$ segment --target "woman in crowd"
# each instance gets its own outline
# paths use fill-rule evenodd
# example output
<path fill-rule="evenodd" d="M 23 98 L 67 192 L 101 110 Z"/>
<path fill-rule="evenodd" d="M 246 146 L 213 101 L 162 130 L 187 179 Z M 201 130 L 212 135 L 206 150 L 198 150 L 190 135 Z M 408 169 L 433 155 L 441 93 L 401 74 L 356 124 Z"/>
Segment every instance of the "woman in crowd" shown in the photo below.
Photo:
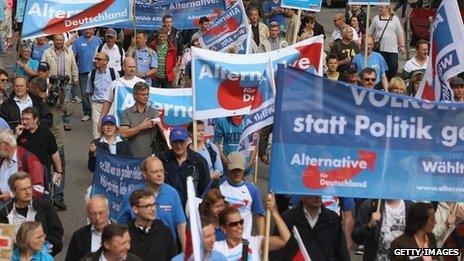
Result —
<path fill-rule="evenodd" d="M 223 173 L 223 167 L 219 152 L 217 147 L 214 143 L 210 143 L 205 140 L 205 129 L 203 121 L 197 120 L 196 122 L 197 128 L 197 132 L 196 151 L 202 155 L 207 161 L 211 180 L 217 180 Z M 192 139 L 192 143 L 189 145 L 190 149 L 194 150 L 193 139 L 193 121 L 188 125 L 187 129 L 189 133 L 190 138 Z"/>
<path fill-rule="evenodd" d="M 435 212 L 433 204 L 420 202 L 412 205 L 408 211 L 406 218 L 406 222 L 404 234 L 397 238 L 391 243 L 390 252 L 390 260 L 411 260 L 410 257 L 404 256 L 399 256 L 395 255 L 395 249 L 412 248 L 436 248 L 437 244 L 435 236 L 432 232 L 436 224 L 435 217 Z M 424 260 L 422 261 L 438 260 L 436 257 L 425 256 L 412 259 L 413 260 Z"/>
<path fill-rule="evenodd" d="M 364 34 L 364 27 L 363 29 L 360 25 L 360 18 L 358 16 L 354 15 L 349 19 L 349 25 L 355 29 L 357 33 L 359 39 L 361 39 Z"/>
<path fill-rule="evenodd" d="M 424 73 L 422 72 L 418 72 L 414 73 L 409 81 L 408 88 L 407 86 L 407 91 L 409 96 L 413 97 L 416 95 L 418 88 L 419 90 L 420 83 L 422 80 L 424 76 Z"/>
<path fill-rule="evenodd" d="M 229 260 L 237 260 L 241 257 L 243 237 L 243 227 L 244 221 L 237 209 L 233 207 L 226 207 L 219 215 L 219 223 L 226 236 L 225 240 L 215 242 L 214 246 L 214 250 L 222 253 Z M 278 230 L 280 236 L 271 236 L 269 240 L 269 250 L 271 251 L 280 249 L 285 246 L 291 236 L 291 234 L 285 223 L 279 214 L 276 206 L 275 205 L 275 198 L 273 195 L 269 194 L 266 200 L 266 206 L 270 211 Z M 248 260 L 257 261 L 261 260 L 261 255 L 263 252 L 264 244 L 262 244 L 263 236 L 252 236 L 246 240 L 249 240 L 248 255 Z"/>
<path fill-rule="evenodd" d="M 407 92 L 405 84 L 401 77 L 395 76 L 389 82 L 388 92 L 393 93 L 407 95 Z"/>
<path fill-rule="evenodd" d="M 219 214 L 226 206 L 226 202 L 224 197 L 221 193 L 219 189 L 215 188 L 208 191 L 203 200 L 199 206 L 199 212 L 201 216 L 204 216 L 209 218 L 215 229 L 215 233 L 216 241 L 221 241 L 226 239 L 225 236 L 224 231 L 220 228 L 219 223 Z"/>
<path fill-rule="evenodd" d="M 387 78 L 390 79 L 396 75 L 398 70 L 398 53 L 404 54 L 406 50 L 405 47 L 405 40 L 401 22 L 389 5 L 381 5 L 379 8 L 379 14 L 373 18 L 371 26 L 369 28 L 368 33 L 373 36 L 376 42 L 380 42 L 380 46 L 378 50 L 385 60 L 389 69 L 387 74 Z"/>
<path fill-rule="evenodd" d="M 45 234 L 40 222 L 27 221 L 27 222 L 22 223 L 20 227 L 16 236 L 16 241 L 17 249 L 14 250 L 13 255 L 11 260 L 16 261 L 23 261 L 40 260 L 45 261 L 54 260 L 52 256 L 46 252 L 48 245 L 45 240 Z"/>
<path fill-rule="evenodd" d="M 436 237 L 437 241 L 437 247 L 442 248 L 446 240 L 450 235 L 456 227 L 456 225 L 464 220 L 464 206 L 458 203 L 452 202 L 439 202 L 435 215 L 436 222 L 436 226 L 434 227 L 433 232 Z"/>
<path fill-rule="evenodd" d="M 192 45 L 194 47 L 201 48 L 201 46 L 198 38 L 193 38 L 190 43 L 190 48 L 187 48 L 184 53 L 180 62 L 179 68 L 181 71 L 180 79 L 178 80 L 179 82 L 179 87 L 184 88 L 189 88 L 192 86 L 191 83 L 191 60 L 192 58 L 191 53 L 191 49 Z"/>
<path fill-rule="evenodd" d="M 89 170 L 93 173 L 95 171 L 97 151 L 97 147 L 98 148 L 109 153 L 123 156 L 127 156 L 131 157 L 132 153 L 127 142 L 122 140 L 117 134 L 118 126 L 117 128 L 115 116 L 111 115 L 107 115 L 102 118 L 101 123 L 101 130 L 100 128 L 102 134 L 101 138 L 93 140 L 89 146 L 89 150 L 88 161 L 87 165 Z"/>
<path fill-rule="evenodd" d="M 39 61 L 35 60 L 31 58 L 31 47 L 26 43 L 20 45 L 19 51 L 18 58 L 15 65 L 13 66 L 13 70 L 16 75 L 25 76 L 23 77 L 29 78 L 37 75 L 38 65 L 39 67 Z"/>
<path fill-rule="evenodd" d="M 314 17 L 310 16 L 306 16 L 308 17 L 304 17 L 301 21 L 301 24 L 300 29 L 298 33 L 297 42 L 300 41 L 310 38 L 314 36 L 314 31 L 315 21 Z"/>

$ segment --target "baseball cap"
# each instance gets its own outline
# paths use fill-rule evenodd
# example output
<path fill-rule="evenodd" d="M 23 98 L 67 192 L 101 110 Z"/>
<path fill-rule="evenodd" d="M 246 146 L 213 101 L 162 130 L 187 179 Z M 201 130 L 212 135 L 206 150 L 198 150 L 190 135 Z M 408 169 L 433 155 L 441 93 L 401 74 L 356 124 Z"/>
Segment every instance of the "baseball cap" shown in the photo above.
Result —
<path fill-rule="evenodd" d="M 347 66 L 346 72 L 349 74 L 356 73 L 357 73 L 358 69 L 356 64 L 354 63 L 349 63 Z"/>
<path fill-rule="evenodd" d="M 112 36 L 116 37 L 117 36 L 117 32 L 112 28 L 108 28 L 106 31 L 105 36 Z"/>
<path fill-rule="evenodd" d="M 103 117 L 101 121 L 101 125 L 103 125 L 107 123 L 111 123 L 115 125 L 116 125 L 116 120 L 114 116 L 112 115 L 107 115 Z"/>
<path fill-rule="evenodd" d="M 170 135 L 170 142 L 179 141 L 179 140 L 184 141 L 186 141 L 188 138 L 188 134 L 186 129 L 181 127 L 175 127 L 171 130 Z"/>
<path fill-rule="evenodd" d="M 458 77 L 453 77 L 450 81 L 450 85 L 453 89 L 456 86 L 464 86 L 464 80 L 462 78 Z"/>
<path fill-rule="evenodd" d="M 46 62 L 42 61 L 44 62 L 40 62 L 38 68 L 38 70 L 46 71 L 50 70 L 50 65 Z"/>
<path fill-rule="evenodd" d="M 230 162 L 227 166 L 228 169 L 231 170 L 236 169 L 245 170 L 245 158 L 243 154 L 239 152 L 233 152 L 228 155 L 228 158 Z"/>

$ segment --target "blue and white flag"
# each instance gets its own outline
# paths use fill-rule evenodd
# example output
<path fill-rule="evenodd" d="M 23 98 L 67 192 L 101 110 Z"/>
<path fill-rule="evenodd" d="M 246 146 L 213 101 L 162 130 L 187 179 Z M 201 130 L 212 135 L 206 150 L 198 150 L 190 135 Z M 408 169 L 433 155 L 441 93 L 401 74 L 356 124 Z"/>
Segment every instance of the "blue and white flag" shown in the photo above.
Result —
<path fill-rule="evenodd" d="M 431 101 L 453 101 L 453 92 L 449 85 L 449 79 L 464 71 L 464 50 L 461 46 L 464 41 L 464 27 L 458 4 L 456 0 L 447 0 L 442 2 L 437 10 L 432 29 L 430 41 L 430 46 L 429 57 L 426 71 L 424 77 L 416 94 L 416 97 Z"/>
<path fill-rule="evenodd" d="M 209 28 L 199 39 L 201 46 L 205 49 L 221 52 L 229 52 L 231 48 L 236 48 L 235 54 L 239 50 L 247 38 L 249 29 L 248 21 L 245 9 L 241 0 L 239 0 L 230 8 L 210 24 Z"/>
<path fill-rule="evenodd" d="M 82 0 L 78 1 L 72 0 L 28 0 L 26 7 L 22 31 L 22 39 L 26 39 L 55 34 L 60 34 L 65 32 L 97 27 L 130 20 L 132 16 L 132 5 L 130 0 Z"/>
<path fill-rule="evenodd" d="M 254 47 L 257 51 L 258 48 L 254 42 L 253 40 L 253 36 L 251 28 L 251 24 L 250 23 L 247 36 L 245 40 L 238 51 L 237 50 L 237 54 L 249 54 L 254 53 L 253 49 L 253 45 L 254 43 Z"/>
<path fill-rule="evenodd" d="M 245 122 L 244 129 L 240 137 L 239 146 L 242 148 L 247 146 L 248 142 L 244 141 L 253 133 L 256 132 L 265 127 L 272 124 L 274 120 L 274 108 L 275 86 L 274 78 L 271 59 L 269 60 L 260 82 L 258 86 L 258 91 L 261 95 L 262 102 L 258 106 L 251 110 L 249 114 L 244 118 Z"/>

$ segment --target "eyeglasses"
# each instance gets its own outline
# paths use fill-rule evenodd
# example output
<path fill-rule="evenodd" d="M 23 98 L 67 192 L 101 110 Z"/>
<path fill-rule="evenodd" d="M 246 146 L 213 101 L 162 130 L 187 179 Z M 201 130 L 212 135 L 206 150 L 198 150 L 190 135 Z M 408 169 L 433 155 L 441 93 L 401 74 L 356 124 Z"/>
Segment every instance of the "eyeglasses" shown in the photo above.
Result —
<path fill-rule="evenodd" d="M 227 225 L 230 227 L 237 227 L 238 225 L 242 225 L 244 224 L 244 220 L 242 218 L 240 221 L 232 222 Z"/>
<path fill-rule="evenodd" d="M 370 82 L 368 81 L 372 82 L 375 82 L 376 78 L 363 78 L 363 81 Z"/>
<path fill-rule="evenodd" d="M 155 208 L 156 204 L 157 203 L 153 203 L 153 204 L 142 205 L 138 205 L 139 208 Z"/>
<path fill-rule="evenodd" d="M 8 79 L 0 79 L 0 81 L 4 82 L 8 82 Z"/>
<path fill-rule="evenodd" d="M 96 61 L 99 61 L 106 60 L 108 59 L 100 58 L 97 57 L 93 59 Z"/>

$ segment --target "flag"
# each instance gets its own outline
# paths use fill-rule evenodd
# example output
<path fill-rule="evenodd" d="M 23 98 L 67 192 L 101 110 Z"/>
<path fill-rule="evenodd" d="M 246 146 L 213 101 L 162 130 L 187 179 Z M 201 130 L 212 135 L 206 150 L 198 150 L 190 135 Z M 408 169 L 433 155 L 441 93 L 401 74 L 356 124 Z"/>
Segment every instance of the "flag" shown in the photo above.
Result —
<path fill-rule="evenodd" d="M 240 49 L 237 52 L 237 54 L 248 54 L 253 53 L 252 50 L 252 45 L 253 37 L 251 28 L 251 24 L 250 23 L 247 36 L 245 40 L 241 45 Z"/>
<path fill-rule="evenodd" d="M 248 142 L 246 142 L 248 137 L 253 133 L 273 123 L 274 117 L 274 105 L 275 89 L 275 85 L 271 60 L 269 58 L 267 65 L 260 82 L 258 86 L 258 92 L 261 96 L 261 99 L 255 98 L 254 103 L 260 102 L 259 104 L 255 104 L 251 107 L 254 108 L 250 112 L 245 118 L 245 122 L 244 129 L 240 137 L 239 144 L 240 150 L 247 147 Z"/>
<path fill-rule="evenodd" d="M 311 261 L 311 259 L 305 247 L 300 235 L 299 234 L 298 229 L 294 226 L 293 225 L 292 232 L 293 230 L 293 235 L 296 240 L 299 247 L 299 250 L 292 259 L 294 261 Z"/>
<path fill-rule="evenodd" d="M 186 245 L 186 250 L 184 253 L 184 260 L 192 260 L 197 261 L 204 260 L 203 255 L 203 251 L 202 228 L 201 224 L 200 215 L 196 203 L 195 189 L 193 183 L 193 179 L 190 175 L 187 179 L 187 193 L 188 199 L 187 203 L 189 218 L 189 229 L 186 236 L 190 244 Z"/>
<path fill-rule="evenodd" d="M 202 48 L 220 52 L 230 52 L 235 53 L 242 48 L 243 43 L 246 41 L 250 29 L 245 9 L 241 0 L 240 0 L 213 21 L 209 26 L 209 28 L 199 39 Z"/>
<path fill-rule="evenodd" d="M 453 101 L 453 93 L 449 85 L 449 79 L 464 71 L 464 49 L 460 46 L 464 41 L 464 27 L 457 1 L 455 0 L 442 1 L 437 11 L 436 16 L 433 23 L 430 41 L 430 45 L 429 58 L 426 71 L 423 79 L 417 92 L 416 97 L 432 101 Z"/>

